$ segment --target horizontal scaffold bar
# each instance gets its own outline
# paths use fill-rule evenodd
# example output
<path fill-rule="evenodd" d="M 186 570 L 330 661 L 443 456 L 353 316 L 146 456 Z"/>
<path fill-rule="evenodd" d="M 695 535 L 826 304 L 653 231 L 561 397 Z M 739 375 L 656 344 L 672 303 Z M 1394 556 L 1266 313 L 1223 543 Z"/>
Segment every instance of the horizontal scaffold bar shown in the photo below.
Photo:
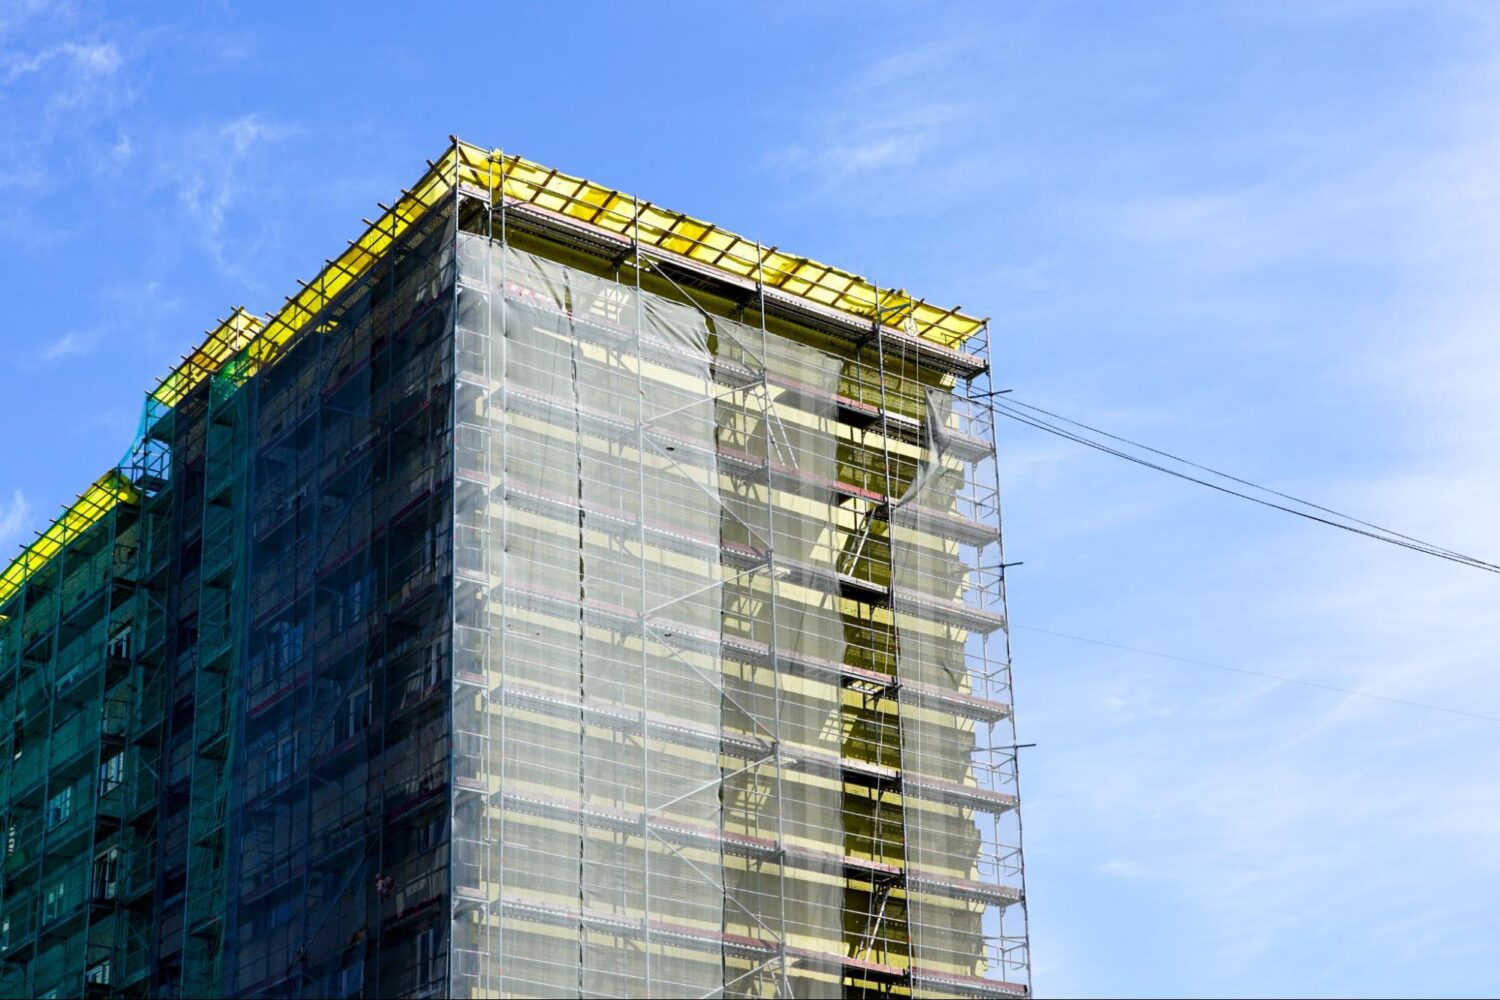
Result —
<path fill-rule="evenodd" d="M 763 740 L 620 706 L 574 697 L 564 692 L 511 682 L 490 692 L 491 701 L 560 718 L 580 720 L 638 736 L 644 731 L 651 737 L 752 761 L 772 753 L 772 747 Z M 997 814 L 1013 809 L 1018 802 L 1012 794 L 923 775 L 911 769 L 901 769 L 784 744 L 782 763 L 795 771 L 838 777 L 851 783 L 870 786 L 901 784 L 906 795 L 923 800 L 957 805 Z"/>
<path fill-rule="evenodd" d="M 898 323 L 920 338 L 956 350 L 984 327 L 985 320 L 915 299 L 902 290 L 881 288 L 859 275 L 749 240 L 722 228 L 616 190 L 524 159 L 454 140 L 459 182 L 505 200 L 546 212 L 663 253 L 670 259 L 730 277 L 759 283 L 787 297 L 888 326 L 896 333 Z"/>
<path fill-rule="evenodd" d="M 641 920 L 605 912 L 515 896 L 493 901 L 481 887 L 455 886 L 454 893 L 459 908 L 488 909 L 512 919 L 572 929 L 581 927 L 596 932 L 632 938 L 649 936 L 652 940 L 739 958 L 764 958 L 783 950 L 791 962 L 812 968 L 841 969 L 859 979 L 872 979 L 897 984 L 908 981 L 924 983 L 944 991 L 979 997 L 1024 997 L 1028 992 L 1023 985 L 917 967 L 909 969 L 791 945 L 782 947 L 774 940 L 655 920 Z"/>

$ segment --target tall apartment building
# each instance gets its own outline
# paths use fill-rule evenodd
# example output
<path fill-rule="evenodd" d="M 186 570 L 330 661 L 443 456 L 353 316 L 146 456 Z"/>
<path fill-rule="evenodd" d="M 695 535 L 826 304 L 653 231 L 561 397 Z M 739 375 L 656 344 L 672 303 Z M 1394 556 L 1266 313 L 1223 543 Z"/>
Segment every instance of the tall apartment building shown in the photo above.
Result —
<path fill-rule="evenodd" d="M 0 994 L 11 996 L 1025 996 L 1029 978 L 986 324 L 523 159 L 455 142 L 418 183 L 273 317 L 234 312 L 150 394 L 131 450 L 0 576 L 0 820 Z"/>

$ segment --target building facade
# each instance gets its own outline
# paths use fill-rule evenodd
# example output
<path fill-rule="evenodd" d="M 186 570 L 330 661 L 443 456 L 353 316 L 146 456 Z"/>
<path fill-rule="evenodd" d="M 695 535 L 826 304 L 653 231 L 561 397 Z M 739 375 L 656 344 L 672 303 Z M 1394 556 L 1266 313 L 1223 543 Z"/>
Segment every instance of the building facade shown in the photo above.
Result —
<path fill-rule="evenodd" d="M 0 576 L 0 812 L 6 835 L 0 885 L 0 994 L 23 996 L 1026 996 L 1029 967 L 987 328 L 984 323 L 522 159 L 455 142 L 420 181 L 279 313 L 262 320 L 237 310 L 149 396 L 131 451 Z"/>

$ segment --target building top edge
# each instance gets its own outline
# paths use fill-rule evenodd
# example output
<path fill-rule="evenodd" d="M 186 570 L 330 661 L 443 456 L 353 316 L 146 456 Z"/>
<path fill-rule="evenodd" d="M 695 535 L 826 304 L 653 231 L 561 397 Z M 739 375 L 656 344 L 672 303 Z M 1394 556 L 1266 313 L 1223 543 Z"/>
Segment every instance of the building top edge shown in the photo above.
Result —
<path fill-rule="evenodd" d="M 602 230 L 668 258 L 677 258 L 736 282 L 751 282 L 771 293 L 889 334 L 916 339 L 955 357 L 962 369 L 984 345 L 965 350 L 985 333 L 986 320 L 915 298 L 902 289 L 882 288 L 856 274 L 750 240 L 715 225 L 588 180 L 525 159 L 451 138 L 451 146 L 423 175 L 374 221 L 314 278 L 263 320 L 238 307 L 147 394 L 147 422 L 154 411 L 174 407 L 202 382 L 232 367 L 236 380 L 245 380 L 276 359 L 282 348 L 340 294 L 360 279 L 433 207 L 470 189 L 499 203 L 538 207 L 557 217 Z M 48 564 L 74 538 L 104 518 L 115 505 L 137 499 L 129 480 L 113 468 L 86 490 L 0 572 L 0 608 L 10 601 L 30 576 Z"/>

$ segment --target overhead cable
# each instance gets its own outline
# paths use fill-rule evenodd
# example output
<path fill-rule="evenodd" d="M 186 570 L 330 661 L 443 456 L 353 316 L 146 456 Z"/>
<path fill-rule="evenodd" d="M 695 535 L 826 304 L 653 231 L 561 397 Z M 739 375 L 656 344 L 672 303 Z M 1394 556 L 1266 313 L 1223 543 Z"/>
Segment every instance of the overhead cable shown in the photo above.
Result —
<path fill-rule="evenodd" d="M 1491 573 L 1500 573 L 1500 565 L 1460 553 L 1255 483 L 1100 429 L 1018 400 L 996 395 L 994 399 L 995 412 L 1017 422 L 1141 466 L 1263 506 L 1348 532 Z M 1109 444 L 1087 434 L 1097 435 L 1289 502 L 1282 503 L 1211 481 Z M 1071 430 L 1044 418 L 1060 420 L 1080 430 Z"/>

